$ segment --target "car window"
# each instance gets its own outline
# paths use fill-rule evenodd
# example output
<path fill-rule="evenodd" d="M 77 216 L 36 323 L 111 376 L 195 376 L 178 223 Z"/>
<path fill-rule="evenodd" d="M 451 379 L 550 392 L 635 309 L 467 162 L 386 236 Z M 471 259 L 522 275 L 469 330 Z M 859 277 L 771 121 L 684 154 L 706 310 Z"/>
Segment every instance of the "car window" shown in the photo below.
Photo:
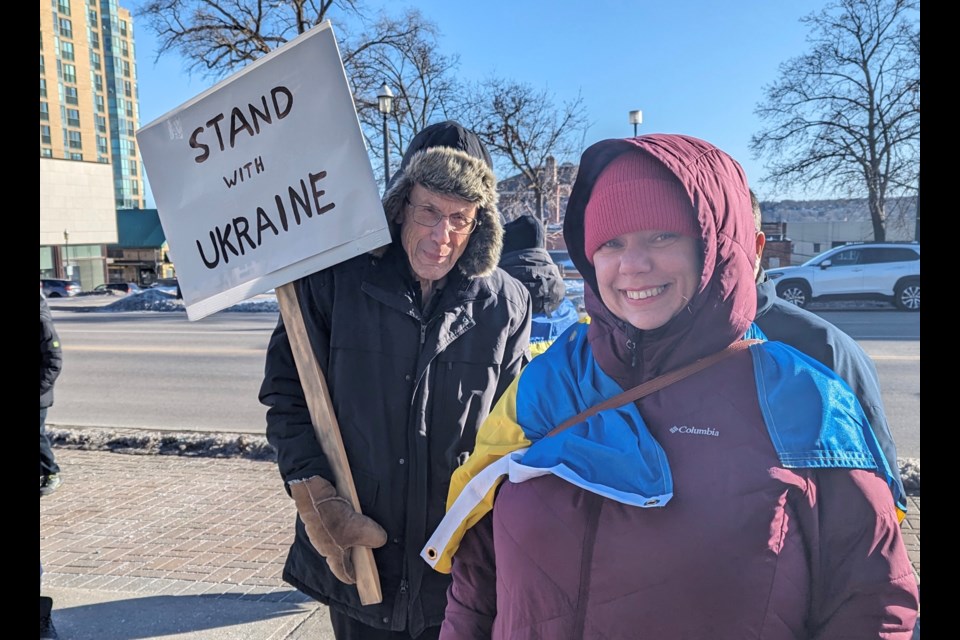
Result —
<path fill-rule="evenodd" d="M 901 262 L 907 262 L 919 260 L 919 254 L 909 248 L 895 247 L 884 247 L 880 248 L 870 248 L 864 250 L 863 264 Z"/>
<path fill-rule="evenodd" d="M 832 266 L 849 266 L 858 264 L 861 252 L 861 249 L 850 249 L 841 251 L 833 255 L 830 259 L 832 262 Z"/>

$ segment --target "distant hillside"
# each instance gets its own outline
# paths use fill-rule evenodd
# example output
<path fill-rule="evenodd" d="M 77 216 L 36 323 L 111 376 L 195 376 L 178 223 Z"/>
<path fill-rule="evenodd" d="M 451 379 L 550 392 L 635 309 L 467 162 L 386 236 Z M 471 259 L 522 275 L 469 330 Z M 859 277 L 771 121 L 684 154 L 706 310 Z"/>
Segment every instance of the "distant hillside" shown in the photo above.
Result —
<path fill-rule="evenodd" d="M 776 202 L 761 202 L 761 209 L 764 222 L 786 222 L 790 223 L 815 222 L 870 221 L 866 198 L 852 199 L 808 200 L 803 201 L 787 200 Z M 521 215 L 535 215 L 536 204 L 527 179 L 518 174 L 499 180 L 498 187 L 500 197 L 499 208 L 506 221 L 510 221 Z M 544 194 L 543 213 L 548 222 L 557 225 L 563 218 L 571 188 L 577 174 L 578 166 L 567 163 L 556 165 L 556 177 L 547 184 L 552 184 L 553 188 L 547 188 Z M 894 236 L 912 237 L 916 210 L 916 196 L 890 199 L 887 204 L 888 216 L 887 228 Z"/>
<path fill-rule="evenodd" d="M 858 199 L 812 200 L 803 201 L 787 200 L 776 202 L 761 202 L 761 209 L 764 222 L 812 222 L 869 221 L 870 217 L 866 198 Z M 887 203 L 888 224 L 892 226 L 903 224 L 908 228 L 912 225 L 916 210 L 916 197 L 890 199 Z"/>

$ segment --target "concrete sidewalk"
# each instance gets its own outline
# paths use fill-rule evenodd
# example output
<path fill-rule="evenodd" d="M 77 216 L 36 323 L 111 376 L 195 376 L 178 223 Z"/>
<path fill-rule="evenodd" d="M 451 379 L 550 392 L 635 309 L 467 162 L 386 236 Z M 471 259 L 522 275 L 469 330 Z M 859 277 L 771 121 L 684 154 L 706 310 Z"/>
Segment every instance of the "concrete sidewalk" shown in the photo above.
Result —
<path fill-rule="evenodd" d="M 259 640 L 304 639 L 333 640 L 327 609 L 282 582 L 281 573 L 288 546 L 292 542 L 295 507 L 283 491 L 275 463 L 235 458 L 208 458 L 162 455 L 138 455 L 59 449 L 55 452 L 65 481 L 54 494 L 40 500 L 40 554 L 44 572 L 41 592 L 54 600 L 53 621 L 62 640 L 127 640 L 153 638 L 204 640 Z"/>
<path fill-rule="evenodd" d="M 248 459 L 126 454 L 58 448 L 56 454 L 65 482 L 53 495 L 40 499 L 40 553 L 44 571 L 42 593 L 54 599 L 53 619 L 62 640 L 127 640 L 155 638 L 181 640 L 333 640 L 327 609 L 285 584 L 281 578 L 282 565 L 293 536 L 294 503 L 284 494 L 275 463 Z M 919 579 L 920 567 L 920 497 L 910 496 L 908 517 L 902 526 L 907 547 Z"/>

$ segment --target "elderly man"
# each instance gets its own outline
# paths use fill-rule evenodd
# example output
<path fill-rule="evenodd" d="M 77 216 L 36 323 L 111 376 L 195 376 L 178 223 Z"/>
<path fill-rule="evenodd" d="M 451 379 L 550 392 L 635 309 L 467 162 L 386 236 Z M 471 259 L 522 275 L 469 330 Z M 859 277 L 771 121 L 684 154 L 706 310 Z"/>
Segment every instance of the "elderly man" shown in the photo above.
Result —
<path fill-rule="evenodd" d="M 453 121 L 430 126 L 415 137 L 382 201 L 393 230 L 393 244 L 301 279 L 296 285 L 311 344 L 327 381 L 363 514 L 357 514 L 336 495 L 329 463 L 315 439 L 285 327 L 280 321 L 269 344 L 260 399 L 267 407 L 267 437 L 278 453 L 279 472 L 297 507 L 296 537 L 286 561 L 284 580 L 328 606 L 337 639 L 437 638 L 445 607 L 448 577 L 432 571 L 419 557 L 419 551 L 444 514 L 450 475 L 472 452 L 476 430 L 527 359 L 531 317 L 530 297 L 522 285 L 497 268 L 502 244 L 495 179 L 486 150 L 474 134 Z M 373 547 L 384 600 L 378 605 L 361 606 L 349 551 L 357 545 Z"/>

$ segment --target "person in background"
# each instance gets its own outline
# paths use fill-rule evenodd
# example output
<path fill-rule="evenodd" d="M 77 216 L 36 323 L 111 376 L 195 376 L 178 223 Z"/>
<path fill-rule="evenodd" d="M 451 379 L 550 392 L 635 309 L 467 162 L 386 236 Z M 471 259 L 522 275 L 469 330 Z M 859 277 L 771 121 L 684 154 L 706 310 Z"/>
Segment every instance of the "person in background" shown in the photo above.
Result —
<path fill-rule="evenodd" d="M 856 395 L 893 474 L 901 517 L 906 511 L 905 493 L 897 457 L 896 446 L 886 418 L 877 371 L 874 363 L 855 340 L 827 320 L 778 297 L 775 282 L 767 279 L 761 266 L 761 261 L 766 239 L 762 229 L 762 215 L 759 201 L 751 189 L 750 194 L 756 234 L 756 255 L 755 270 L 757 286 L 757 311 L 754 322 L 760 333 L 748 335 L 786 343 L 828 367 L 847 383 Z"/>
<path fill-rule="evenodd" d="M 441 638 L 693 638 L 785 640 L 843 638 L 909 639 L 918 612 L 917 587 L 898 524 L 891 472 L 853 392 L 834 372 L 782 342 L 742 340 L 756 313 L 755 234 L 747 182 L 740 164 L 712 144 L 686 135 L 653 134 L 624 140 L 603 140 L 584 151 L 566 213 L 563 232 L 572 260 L 585 278 L 590 325 L 580 324 L 527 365 L 482 426 L 473 455 L 452 477 L 448 514 L 421 554 L 432 566 L 453 576 Z"/>
<path fill-rule="evenodd" d="M 61 371 L 62 365 L 62 351 L 58 335 L 54 326 L 51 311 L 41 292 L 40 299 L 40 468 L 40 497 L 52 494 L 61 485 L 60 468 L 55 459 L 50 440 L 45 429 L 45 423 L 48 410 L 54 403 L 54 384 Z"/>
<path fill-rule="evenodd" d="M 383 206 L 394 237 L 390 245 L 308 276 L 295 283 L 311 345 L 326 379 L 363 515 L 337 496 L 328 460 L 317 442 L 282 318 L 270 341 L 259 400 L 268 407 L 266 437 L 276 449 L 280 474 L 297 507 L 296 535 L 283 572 L 284 580 L 329 607 L 334 634 L 338 640 L 437 638 L 443 617 L 449 577 L 431 571 L 417 556 L 430 531 L 442 520 L 451 473 L 471 454 L 477 429 L 527 359 L 531 312 L 529 295 L 522 285 L 498 268 L 503 233 L 497 208 L 496 180 L 488 156 L 477 136 L 453 121 L 429 126 L 414 137 L 399 170 L 383 196 Z M 372 546 L 380 580 L 383 602 L 365 607 L 359 600 L 350 554 L 353 546 Z"/>
<path fill-rule="evenodd" d="M 60 470 L 55 458 L 50 441 L 45 429 L 45 421 L 48 409 L 53 403 L 53 387 L 62 367 L 62 352 L 59 338 L 54 326 L 50 309 L 41 291 L 40 298 L 40 497 L 51 495 L 61 483 Z M 40 567 L 39 624 L 41 640 L 57 640 L 58 635 L 52 620 L 52 599 L 42 595 L 42 581 L 43 569 L 41 560 Z"/>
<path fill-rule="evenodd" d="M 530 342 L 530 351 L 532 357 L 544 352 L 554 340 L 570 326 L 579 321 L 579 315 L 576 307 L 565 295 L 565 285 L 559 268 L 553 261 L 546 249 L 545 234 L 542 224 L 532 216 L 523 215 L 504 225 L 504 239 L 500 267 L 523 284 L 530 294 L 533 312 Z"/>

